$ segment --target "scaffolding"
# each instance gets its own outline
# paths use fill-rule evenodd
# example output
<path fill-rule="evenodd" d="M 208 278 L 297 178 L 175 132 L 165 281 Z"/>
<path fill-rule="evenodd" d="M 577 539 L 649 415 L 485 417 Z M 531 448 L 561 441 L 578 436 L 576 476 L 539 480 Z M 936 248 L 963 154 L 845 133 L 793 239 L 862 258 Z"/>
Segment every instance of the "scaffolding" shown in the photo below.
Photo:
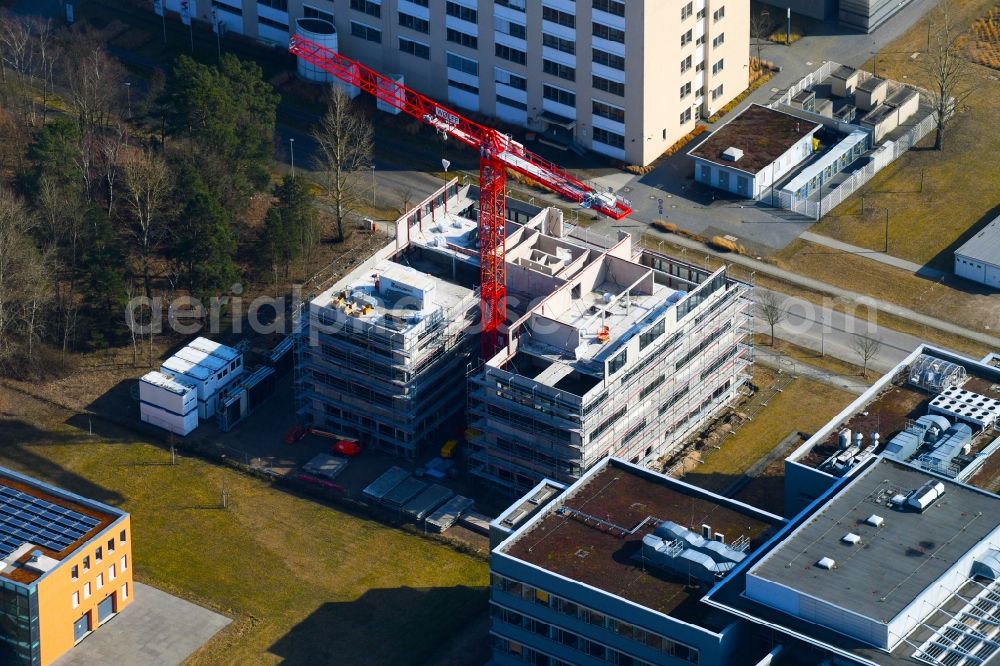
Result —
<path fill-rule="evenodd" d="M 471 381 L 468 410 L 473 426 L 481 433 L 471 443 L 470 472 L 504 493 L 525 491 L 544 477 L 570 483 L 608 454 L 644 465 L 674 450 L 691 434 L 715 417 L 719 410 L 739 396 L 750 379 L 753 360 L 752 331 L 752 284 L 727 277 L 725 269 L 709 271 L 646 251 L 637 262 L 654 270 L 657 283 L 691 287 L 693 278 L 701 281 L 684 299 L 677 300 L 672 306 L 695 300 L 676 327 L 641 349 L 641 356 L 613 378 L 601 376 L 580 396 L 519 374 L 516 362 L 501 367 L 488 366 Z M 581 372 L 589 366 L 547 356 L 545 361 L 566 364 Z M 640 324 L 646 331 L 651 321 Z M 698 289 L 710 291 L 699 296 Z"/>
<path fill-rule="evenodd" d="M 432 312 L 416 321 L 406 320 L 389 311 L 382 316 L 368 320 L 347 316 L 336 309 L 337 303 L 312 303 L 298 338 L 296 372 L 297 411 L 312 422 L 344 435 L 363 439 L 369 446 L 414 459 L 427 442 L 447 434 L 448 427 L 460 421 L 465 382 L 451 379 L 455 372 L 462 373 L 475 347 L 474 326 L 478 309 L 478 290 L 472 290 L 449 308 Z"/>

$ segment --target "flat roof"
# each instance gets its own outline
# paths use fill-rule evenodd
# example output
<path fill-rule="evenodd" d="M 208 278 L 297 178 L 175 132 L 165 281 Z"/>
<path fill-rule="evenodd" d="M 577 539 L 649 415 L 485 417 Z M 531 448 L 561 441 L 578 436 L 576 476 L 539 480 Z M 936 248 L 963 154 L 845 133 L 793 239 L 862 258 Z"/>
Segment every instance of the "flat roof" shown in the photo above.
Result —
<path fill-rule="evenodd" d="M 980 362 L 946 350 L 931 347 L 925 344 L 915 350 L 904 360 L 877 380 L 875 384 L 789 456 L 787 460 L 809 467 L 818 468 L 840 450 L 839 437 L 842 430 L 847 429 L 864 436 L 862 446 L 866 447 L 872 443 L 872 433 L 879 432 L 880 440 L 876 453 L 880 453 L 896 434 L 904 430 L 917 418 L 929 414 L 929 406 L 939 392 L 917 387 L 909 382 L 910 369 L 924 355 L 961 366 L 967 373 L 959 387 L 995 400 L 1000 400 L 1000 371 Z M 979 469 L 963 480 L 991 492 L 1000 488 L 1000 455 L 986 452 Z M 996 437 L 988 430 L 974 430 L 969 455 L 962 458 L 961 464 L 963 468 L 974 458 L 983 453 Z M 945 416 L 951 425 L 964 422 L 952 416 Z"/>
<path fill-rule="evenodd" d="M 884 623 L 894 618 L 961 558 L 1000 526 L 1000 497 L 923 472 L 911 466 L 880 458 L 751 568 L 746 575 L 770 581 Z M 888 500 L 896 494 L 907 494 L 932 479 L 945 484 L 945 495 L 922 512 L 888 508 Z M 823 569 L 816 564 L 826 556 L 837 562 L 834 569 Z M 848 532 L 861 536 L 861 541 L 855 545 L 841 541 Z M 869 525 L 865 521 L 874 514 L 884 519 L 880 528 Z"/>
<path fill-rule="evenodd" d="M 859 83 L 856 89 L 868 92 L 872 92 L 881 86 L 887 84 L 887 80 L 876 76 L 872 76 Z"/>
<path fill-rule="evenodd" d="M 997 216 L 955 251 L 955 254 L 971 260 L 978 261 L 1000 267 L 1000 216 Z"/>
<path fill-rule="evenodd" d="M 787 113 L 759 105 L 753 104 L 710 135 L 705 141 L 689 152 L 690 156 L 753 174 L 757 173 L 780 157 L 800 140 L 820 128 L 820 124 L 804 120 Z M 743 150 L 743 156 L 737 161 L 724 159 L 721 153 L 731 147 Z"/>
<path fill-rule="evenodd" d="M 845 65 L 841 65 L 831 72 L 831 77 L 837 78 L 845 80 L 858 74 L 858 69 Z"/>
<path fill-rule="evenodd" d="M 126 514 L 112 507 L 86 499 L 5 468 L 0 468 L 0 555 L 5 565 L 0 571 L 0 577 L 23 584 L 30 584 L 46 573 L 28 566 L 33 551 L 40 550 L 44 557 L 58 562 L 63 560 L 81 546 Z"/>
<path fill-rule="evenodd" d="M 608 459 L 550 503 L 522 532 L 497 548 L 505 554 L 673 617 L 718 630 L 731 621 L 698 602 L 709 586 L 692 584 L 689 580 L 662 570 L 639 566 L 631 557 L 640 550 L 643 536 L 653 532 L 659 521 L 670 520 L 700 533 L 702 524 L 710 524 L 716 533 L 723 533 L 729 543 L 742 536 L 749 538 L 751 550 L 764 542 L 783 520 L 669 477 L 651 472 L 617 459 Z M 561 507 L 569 507 L 630 530 L 641 524 L 641 528 L 629 535 L 621 536 L 557 511 Z"/>
<path fill-rule="evenodd" d="M 157 386 L 178 395 L 183 395 L 197 389 L 184 375 L 176 376 L 163 373 L 157 370 L 149 372 L 141 378 L 141 381 L 151 385 Z"/>
<path fill-rule="evenodd" d="M 405 332 L 414 329 L 429 315 L 438 311 L 448 312 L 472 295 L 473 291 L 448 279 L 388 260 L 384 260 L 372 265 L 363 265 L 315 299 L 316 303 L 341 312 L 344 316 Z M 380 287 L 381 275 L 413 291 L 390 292 Z M 421 308 L 417 308 L 417 299 L 412 295 L 418 291 L 425 297 Z"/>
<path fill-rule="evenodd" d="M 623 300 L 618 307 L 606 307 L 606 294 L 615 299 L 625 293 L 628 286 L 609 280 L 598 285 L 590 292 L 581 294 L 579 298 L 573 300 L 567 309 L 553 317 L 558 321 L 581 330 L 581 344 L 576 349 L 577 358 L 601 360 L 612 355 L 643 326 L 651 322 L 650 316 L 654 313 L 663 314 L 668 308 L 668 304 L 674 304 L 687 294 L 655 283 L 652 294 L 629 294 L 627 308 Z M 608 341 L 603 343 L 596 336 L 602 327 L 608 327 Z M 532 343 L 526 342 L 526 348 Z"/>
<path fill-rule="evenodd" d="M 241 352 L 234 348 L 222 344 L 204 337 L 200 336 L 190 342 L 187 346 L 217 357 L 227 361 L 232 361 L 241 357 Z"/>

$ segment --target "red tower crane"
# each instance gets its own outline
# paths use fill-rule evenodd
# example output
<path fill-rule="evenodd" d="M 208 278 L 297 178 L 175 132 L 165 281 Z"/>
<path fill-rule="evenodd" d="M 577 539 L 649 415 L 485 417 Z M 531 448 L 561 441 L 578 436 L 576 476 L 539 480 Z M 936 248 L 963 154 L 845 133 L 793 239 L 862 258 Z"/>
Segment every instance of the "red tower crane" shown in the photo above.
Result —
<path fill-rule="evenodd" d="M 440 104 L 341 54 L 302 37 L 292 36 L 289 49 L 292 53 L 329 73 L 338 79 L 373 95 L 379 100 L 433 127 L 446 136 L 450 136 L 480 152 L 480 191 L 479 244 L 481 283 L 481 323 L 484 359 L 497 351 L 498 328 L 506 318 L 506 279 L 505 256 L 506 217 L 505 202 L 506 170 L 510 169 L 540 183 L 569 200 L 618 220 L 632 213 L 631 203 L 616 194 L 601 192 L 577 179 L 561 168 L 529 151 L 521 144 L 499 131 L 472 121 Z"/>

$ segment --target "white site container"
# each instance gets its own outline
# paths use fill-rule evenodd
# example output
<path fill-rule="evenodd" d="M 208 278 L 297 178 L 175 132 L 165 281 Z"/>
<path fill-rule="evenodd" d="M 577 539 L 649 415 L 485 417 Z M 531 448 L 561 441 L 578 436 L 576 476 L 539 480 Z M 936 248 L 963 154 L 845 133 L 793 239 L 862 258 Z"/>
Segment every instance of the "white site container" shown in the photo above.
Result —
<path fill-rule="evenodd" d="M 140 401 L 144 404 L 149 404 L 181 416 L 184 416 L 197 409 L 197 389 L 192 383 L 157 371 L 151 371 L 141 378 L 139 386 Z"/>
<path fill-rule="evenodd" d="M 218 394 L 242 375 L 243 371 L 242 354 L 237 350 L 213 342 L 204 338 L 199 338 L 180 350 L 161 365 L 162 372 L 183 378 L 197 388 L 199 417 L 203 419 L 212 418 L 216 412 Z"/>
<path fill-rule="evenodd" d="M 187 415 L 182 416 L 152 405 L 142 404 L 140 408 L 141 420 L 179 435 L 185 436 L 197 428 L 198 424 L 198 413 L 195 409 Z"/>
<path fill-rule="evenodd" d="M 139 383 L 141 420 L 180 435 L 187 435 L 198 426 L 198 409 L 197 388 L 187 380 L 159 372 L 153 371 L 144 376 Z"/>

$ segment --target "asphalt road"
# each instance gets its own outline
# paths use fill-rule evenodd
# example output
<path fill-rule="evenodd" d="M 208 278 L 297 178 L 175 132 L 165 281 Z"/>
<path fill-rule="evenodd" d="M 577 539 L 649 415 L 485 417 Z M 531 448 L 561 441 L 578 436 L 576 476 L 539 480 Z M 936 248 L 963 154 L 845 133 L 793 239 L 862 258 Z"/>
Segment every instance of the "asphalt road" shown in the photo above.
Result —
<path fill-rule="evenodd" d="M 923 342 L 919 338 L 878 325 L 877 317 L 871 321 L 819 306 L 811 302 L 774 292 L 782 299 L 782 308 L 787 314 L 785 319 L 775 327 L 775 337 L 857 365 L 862 365 L 863 361 L 855 347 L 859 336 L 881 340 L 881 348 L 878 354 L 869 361 L 869 368 L 881 372 L 891 369 Z M 770 333 L 770 326 L 757 312 L 755 317 L 756 329 L 765 334 Z M 769 291 L 758 287 L 758 292 Z"/>

